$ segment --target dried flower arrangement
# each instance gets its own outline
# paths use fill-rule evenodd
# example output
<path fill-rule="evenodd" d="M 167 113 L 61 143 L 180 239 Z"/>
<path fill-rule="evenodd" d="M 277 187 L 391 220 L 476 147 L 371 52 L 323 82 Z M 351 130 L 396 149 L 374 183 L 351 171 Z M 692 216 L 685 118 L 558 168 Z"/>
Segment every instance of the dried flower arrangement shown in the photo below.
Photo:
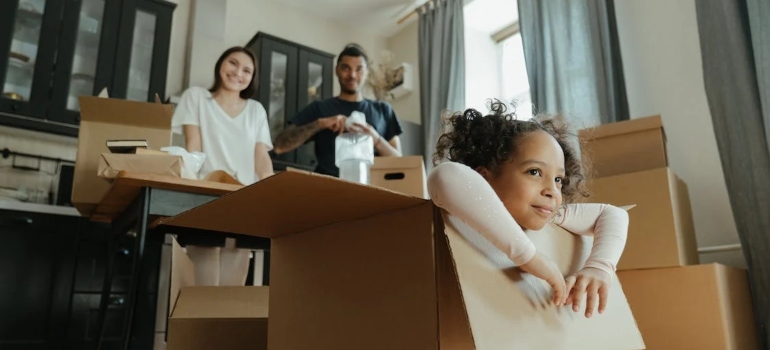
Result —
<path fill-rule="evenodd" d="M 377 100 L 389 101 L 393 99 L 389 92 L 390 90 L 403 82 L 403 69 L 400 67 L 393 67 L 394 55 L 388 51 L 384 51 L 381 55 L 382 59 L 378 62 L 373 60 L 369 64 L 369 73 L 367 81 L 367 85 L 371 88 Z"/>

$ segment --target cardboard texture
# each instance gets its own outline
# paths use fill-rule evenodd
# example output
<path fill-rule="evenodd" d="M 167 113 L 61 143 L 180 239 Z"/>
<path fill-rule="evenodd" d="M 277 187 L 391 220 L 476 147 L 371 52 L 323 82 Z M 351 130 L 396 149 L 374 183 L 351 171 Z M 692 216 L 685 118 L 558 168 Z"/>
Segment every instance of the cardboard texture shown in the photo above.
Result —
<path fill-rule="evenodd" d="M 122 154 L 102 153 L 99 161 L 97 173 L 99 177 L 107 179 L 115 179 L 121 171 L 138 173 L 155 174 L 182 178 L 183 166 L 183 161 L 181 156 L 148 154 Z"/>
<path fill-rule="evenodd" d="M 534 307 L 533 301 L 549 297 L 534 283 L 518 283 L 513 272 L 488 267 L 467 245 L 466 241 L 443 229 L 443 218 L 430 201 L 379 188 L 352 183 L 326 176 L 294 171 L 286 171 L 174 217 L 164 220 L 163 224 L 271 238 L 270 326 L 268 330 L 268 346 L 271 350 L 326 349 L 642 349 L 643 345 L 619 284 L 615 282 L 607 314 L 587 320 L 566 310 L 560 313 L 553 307 Z M 572 270 L 585 256 L 585 251 L 576 252 L 574 237 L 562 233 L 542 236 L 552 238 L 563 250 L 551 252 Z M 612 332 L 607 331 L 607 324 L 622 328 Z"/>
<path fill-rule="evenodd" d="M 601 125 L 593 128 L 580 130 L 579 135 L 585 142 L 582 149 L 583 154 L 587 157 L 591 165 L 595 177 L 604 177 L 664 167 L 668 166 L 666 147 L 666 141 L 661 116 L 652 116 Z"/>
<path fill-rule="evenodd" d="M 627 271 L 617 272 L 642 334 L 649 349 L 754 350 L 759 348 L 746 270 L 716 264 L 670 268 Z"/>
<path fill-rule="evenodd" d="M 370 170 L 370 185 L 388 189 L 415 197 L 427 199 L 429 198 L 427 190 L 426 174 L 422 156 L 407 156 L 403 157 L 374 157 L 374 163 Z"/>
<path fill-rule="evenodd" d="M 267 339 L 269 287 L 251 286 L 195 286 L 195 266 L 175 239 L 172 243 L 172 259 L 167 346 L 169 350 L 247 349 L 263 350 L 267 349 Z"/>
<path fill-rule="evenodd" d="M 623 255 L 618 264 L 618 270 L 625 270 L 693 265 L 698 264 L 699 260 L 687 185 L 668 167 L 645 171 L 595 179 L 588 183 L 592 202 L 608 203 L 618 206 L 634 202 L 638 206 L 629 212 L 630 222 L 627 242 Z"/>
<path fill-rule="evenodd" d="M 102 153 L 108 152 L 106 145 L 106 140 L 117 139 L 146 139 L 154 150 L 171 145 L 171 119 L 173 112 L 173 106 L 156 103 L 147 103 L 89 96 L 79 96 L 81 111 L 81 119 L 78 138 L 78 147 L 72 191 L 72 202 L 81 215 L 88 216 L 110 187 L 109 183 L 99 178 L 97 174 L 98 166 Z"/>

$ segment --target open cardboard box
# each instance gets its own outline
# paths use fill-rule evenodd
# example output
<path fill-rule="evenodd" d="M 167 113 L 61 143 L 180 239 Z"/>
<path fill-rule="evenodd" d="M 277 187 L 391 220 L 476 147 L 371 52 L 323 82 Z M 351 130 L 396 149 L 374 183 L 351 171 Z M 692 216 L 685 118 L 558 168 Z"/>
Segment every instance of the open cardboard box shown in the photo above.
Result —
<path fill-rule="evenodd" d="M 143 139 L 148 141 L 151 148 L 158 149 L 171 145 L 171 120 L 173 113 L 173 106 L 167 104 L 140 102 L 109 98 L 85 96 L 79 97 L 81 119 L 78 138 L 78 148 L 73 181 L 72 202 L 81 215 L 89 216 L 104 195 L 109 189 L 110 183 L 98 177 L 97 172 L 102 153 L 110 152 L 106 145 L 106 140 L 123 139 Z"/>
<path fill-rule="evenodd" d="M 366 186 L 326 176 L 289 170 L 276 175 L 174 217 L 164 220 L 162 224 L 272 238 L 271 255 L 268 349 L 275 350 L 318 349 L 496 349 L 602 350 L 643 349 L 644 345 L 618 280 L 614 278 L 606 313 L 587 319 L 578 313 L 546 304 L 550 292 L 545 283 L 515 269 L 495 266 L 458 234 L 451 219 L 445 229 L 442 214 L 430 201 L 371 186 Z M 531 234 L 538 247 L 568 273 L 582 266 L 590 249 L 590 238 L 574 235 L 550 225 L 545 229 Z"/>
<path fill-rule="evenodd" d="M 196 286 L 193 263 L 178 243 L 174 239 L 172 243 L 171 274 L 167 346 L 167 350 L 247 349 L 254 350 L 263 350 L 267 349 L 269 287 L 257 286 Z"/>
<path fill-rule="evenodd" d="M 164 175 L 181 178 L 192 178 L 183 172 L 184 166 L 182 157 L 177 155 L 164 154 L 122 154 L 102 153 L 98 164 L 97 173 L 99 177 L 109 180 L 116 178 L 118 174 L 122 171 Z M 193 176 L 192 179 L 197 179 Z"/>

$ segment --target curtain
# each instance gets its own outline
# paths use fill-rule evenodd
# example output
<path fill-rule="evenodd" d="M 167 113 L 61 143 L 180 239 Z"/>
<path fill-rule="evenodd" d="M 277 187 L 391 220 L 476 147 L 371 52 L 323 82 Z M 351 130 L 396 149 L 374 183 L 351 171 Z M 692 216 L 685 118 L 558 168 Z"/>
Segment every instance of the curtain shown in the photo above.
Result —
<path fill-rule="evenodd" d="M 629 119 L 629 110 L 627 101 L 621 56 L 615 20 L 614 4 L 612 0 L 518 0 L 519 22 L 532 101 L 534 112 L 563 113 L 571 118 L 580 120 L 580 128 Z"/>
<path fill-rule="evenodd" d="M 770 342 L 767 327 L 770 320 L 770 148 L 768 144 L 768 77 L 768 23 L 763 21 L 770 20 L 770 5 L 764 0 L 696 0 L 696 9 L 706 93 L 714 127 L 729 196 L 748 270 L 754 309 L 762 349 L 768 349 Z"/>
<path fill-rule="evenodd" d="M 427 172 L 432 168 L 431 161 L 437 139 L 441 132 L 441 115 L 446 110 L 452 112 L 461 110 L 464 106 L 465 96 L 464 61 L 464 37 L 463 0 L 437 0 L 424 6 L 419 16 L 419 47 L 420 105 L 424 136 L 424 153 Z"/>

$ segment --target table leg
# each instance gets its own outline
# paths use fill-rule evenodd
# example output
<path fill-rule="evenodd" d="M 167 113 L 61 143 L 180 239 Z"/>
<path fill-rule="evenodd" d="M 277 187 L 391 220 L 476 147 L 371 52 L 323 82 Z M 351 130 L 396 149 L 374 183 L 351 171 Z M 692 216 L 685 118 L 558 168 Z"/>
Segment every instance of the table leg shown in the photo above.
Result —
<path fill-rule="evenodd" d="M 132 258 L 132 275 L 130 279 L 127 301 L 126 315 L 123 334 L 123 350 L 129 350 L 133 335 L 130 333 L 134 319 L 135 307 L 137 303 L 141 272 L 141 263 L 144 257 L 145 246 L 145 242 L 147 235 L 147 224 L 149 212 L 150 194 L 150 188 L 143 187 L 132 209 L 136 214 L 136 236 L 134 254 Z"/>

